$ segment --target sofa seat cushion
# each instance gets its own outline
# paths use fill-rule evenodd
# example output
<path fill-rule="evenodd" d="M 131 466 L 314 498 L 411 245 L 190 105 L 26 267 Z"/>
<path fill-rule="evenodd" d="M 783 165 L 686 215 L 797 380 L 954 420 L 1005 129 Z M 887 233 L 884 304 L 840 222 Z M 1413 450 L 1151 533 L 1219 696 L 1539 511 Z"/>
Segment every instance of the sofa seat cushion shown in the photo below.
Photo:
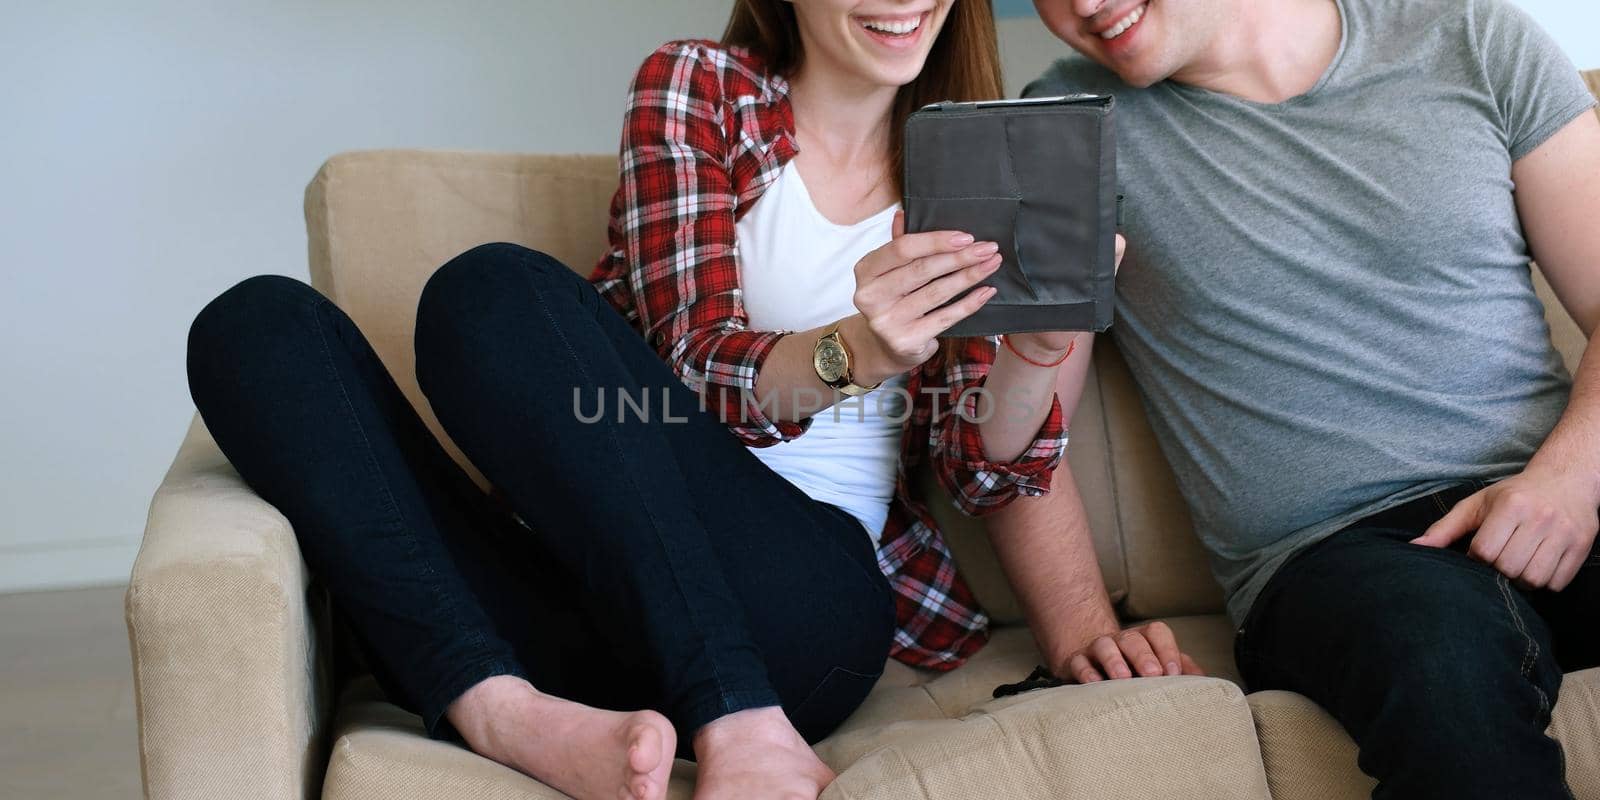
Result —
<path fill-rule="evenodd" d="M 1215 678 L 1175 677 L 1052 688 L 982 703 L 959 719 L 913 720 L 841 731 L 817 747 L 829 764 L 849 764 L 824 794 L 824 800 L 971 800 L 975 798 L 1042 800 L 1065 797 L 1181 797 L 1196 800 L 1270 797 L 1243 695 L 1236 685 Z"/>
<path fill-rule="evenodd" d="M 324 800 L 467 800 L 562 800 L 565 795 L 523 774 L 450 743 L 426 738 L 420 718 L 384 701 L 368 699 L 342 704 L 322 793 Z M 674 775 L 672 800 L 687 800 L 691 795 L 692 781 Z"/>
<path fill-rule="evenodd" d="M 1043 663 L 1031 634 L 1024 626 L 1010 626 L 996 629 L 990 643 L 981 650 L 960 669 L 944 674 L 915 671 L 923 680 L 922 685 L 944 717 L 961 717 L 990 698 L 995 687 L 1023 680 L 1034 667 Z M 1223 614 L 1168 618 L 1161 620 L 1172 628 L 1181 645 L 1210 676 L 1239 683 L 1232 653 L 1234 630 Z"/>
<path fill-rule="evenodd" d="M 1370 797 L 1376 783 L 1357 767 L 1357 747 L 1334 718 L 1303 695 L 1280 691 L 1263 691 L 1249 695 L 1272 795 L 1277 800 L 1363 800 Z M 1600 668 L 1570 673 L 1564 677 L 1549 733 L 1562 743 L 1566 756 L 1567 780 L 1577 800 L 1600 800 Z"/>
<path fill-rule="evenodd" d="M 1267 798 L 1266 783 L 1249 708 L 1239 688 L 1225 679 L 1184 677 L 1060 687 L 992 700 L 994 686 L 1023 679 L 1041 659 L 1026 628 L 1004 626 L 975 658 L 953 673 L 932 673 L 891 662 L 867 701 L 816 752 L 841 775 L 826 798 L 1050 798 L 1066 796 L 1181 796 L 1193 798 Z M 386 702 L 369 678 L 353 683 L 343 694 L 323 796 L 337 800 L 388 800 L 392 798 L 558 798 L 563 796 L 534 780 L 455 745 L 425 738 L 419 718 Z M 1231 629 L 1223 617 L 1168 619 L 1197 660 L 1213 674 L 1231 676 Z M 680 760 L 675 767 L 669 797 L 691 797 L 695 765 Z"/>

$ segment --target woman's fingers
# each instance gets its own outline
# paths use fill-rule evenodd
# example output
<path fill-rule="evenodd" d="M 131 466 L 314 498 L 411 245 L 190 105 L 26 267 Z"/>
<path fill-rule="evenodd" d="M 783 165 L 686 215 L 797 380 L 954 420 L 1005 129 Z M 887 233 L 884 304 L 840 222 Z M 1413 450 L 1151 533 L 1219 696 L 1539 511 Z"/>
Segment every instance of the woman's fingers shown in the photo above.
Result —
<path fill-rule="evenodd" d="M 955 251 L 919 258 L 884 272 L 871 280 L 870 290 L 893 301 L 911 294 L 935 280 L 972 266 L 995 260 L 998 256 L 998 245 L 990 242 L 979 242 Z"/>
<path fill-rule="evenodd" d="M 993 294 L 993 290 L 973 291 L 956 303 L 945 305 L 998 270 L 1004 261 L 997 244 L 981 242 L 956 252 L 921 258 L 880 277 L 882 289 L 899 296 L 888 304 L 892 309 L 884 313 L 888 317 L 918 326 L 918 335 L 932 338 L 973 313 Z"/>
<path fill-rule="evenodd" d="M 919 259 L 959 251 L 974 244 L 974 239 L 970 234 L 952 231 L 933 231 L 921 233 L 900 235 L 862 258 L 856 265 L 856 275 L 858 286 L 891 271 Z"/>
<path fill-rule="evenodd" d="M 985 260 L 944 275 L 915 290 L 900 301 L 900 310 L 904 317 L 911 319 L 923 317 L 995 272 L 1001 264 L 1001 258 L 997 253 Z"/>
<path fill-rule="evenodd" d="M 997 293 L 994 287 L 977 287 L 958 300 L 929 313 L 913 326 L 917 336 L 933 339 L 939 336 L 958 322 L 972 315 Z"/>
<path fill-rule="evenodd" d="M 944 305 L 997 269 L 1001 262 L 998 245 L 990 242 L 977 243 L 965 233 L 945 231 L 900 235 L 861 260 L 856 267 L 857 281 L 853 301 L 886 352 L 891 353 L 899 365 L 915 366 L 936 350 L 935 338 L 958 321 L 974 313 L 994 292 L 988 289 L 972 292 L 955 302 Z"/>

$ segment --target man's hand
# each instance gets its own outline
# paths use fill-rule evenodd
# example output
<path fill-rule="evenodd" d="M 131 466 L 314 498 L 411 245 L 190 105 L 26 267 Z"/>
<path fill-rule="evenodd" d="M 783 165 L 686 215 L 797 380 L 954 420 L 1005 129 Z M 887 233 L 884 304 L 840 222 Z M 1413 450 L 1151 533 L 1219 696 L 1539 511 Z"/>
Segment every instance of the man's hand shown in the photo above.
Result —
<path fill-rule="evenodd" d="M 1124 630 L 1116 634 L 1101 636 L 1070 656 L 1064 670 L 1057 667 L 1057 676 L 1085 684 L 1111 679 L 1173 675 L 1201 675 L 1205 674 L 1191 658 L 1180 650 L 1172 630 L 1164 623 L 1158 621 Z"/>
<path fill-rule="evenodd" d="M 1446 547 L 1476 530 L 1467 552 L 1471 557 L 1489 564 L 1524 588 L 1546 588 L 1559 592 L 1569 584 L 1591 552 L 1600 522 L 1593 485 L 1555 470 L 1536 470 L 1531 466 L 1522 473 L 1489 486 L 1464 499 L 1412 543 L 1432 547 Z"/>
<path fill-rule="evenodd" d="M 1007 339 L 1016 346 L 1023 348 L 1023 353 L 1033 353 L 1038 361 L 1053 362 L 1066 351 L 1070 342 L 1080 333 L 1072 331 L 1045 331 L 1043 332 L 1024 332 L 1007 335 Z M 1120 233 L 1114 236 L 1114 273 L 1119 270 L 1126 251 L 1126 241 Z"/>

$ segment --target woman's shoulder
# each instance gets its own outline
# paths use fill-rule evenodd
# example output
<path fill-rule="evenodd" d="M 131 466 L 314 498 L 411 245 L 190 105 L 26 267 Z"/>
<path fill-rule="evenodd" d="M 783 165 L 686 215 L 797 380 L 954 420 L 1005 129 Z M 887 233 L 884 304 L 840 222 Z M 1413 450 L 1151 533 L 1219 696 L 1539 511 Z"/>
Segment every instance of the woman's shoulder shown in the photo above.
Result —
<path fill-rule="evenodd" d="M 715 91 L 721 98 L 728 99 L 751 95 L 767 99 L 786 90 L 787 85 L 781 77 L 771 74 L 762 58 L 745 47 L 725 45 L 712 40 L 698 39 L 682 39 L 667 42 L 649 53 L 635 76 L 631 93 L 658 91 L 690 92 L 700 96 Z"/>

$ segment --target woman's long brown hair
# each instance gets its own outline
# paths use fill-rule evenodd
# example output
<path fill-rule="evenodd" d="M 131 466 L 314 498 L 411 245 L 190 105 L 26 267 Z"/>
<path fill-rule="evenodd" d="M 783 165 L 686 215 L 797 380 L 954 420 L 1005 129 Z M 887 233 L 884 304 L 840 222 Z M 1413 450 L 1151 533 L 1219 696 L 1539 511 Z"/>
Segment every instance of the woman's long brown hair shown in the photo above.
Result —
<path fill-rule="evenodd" d="M 898 91 L 890 119 L 890 169 L 898 195 L 903 193 L 904 127 L 907 117 L 922 105 L 946 100 L 963 101 L 999 99 L 1004 90 L 991 0 L 953 0 L 938 39 L 934 42 L 919 76 Z M 745 47 L 761 58 L 772 72 L 788 77 L 800 68 L 804 55 L 793 4 L 785 0 L 737 0 L 722 38 L 723 45 Z"/>

